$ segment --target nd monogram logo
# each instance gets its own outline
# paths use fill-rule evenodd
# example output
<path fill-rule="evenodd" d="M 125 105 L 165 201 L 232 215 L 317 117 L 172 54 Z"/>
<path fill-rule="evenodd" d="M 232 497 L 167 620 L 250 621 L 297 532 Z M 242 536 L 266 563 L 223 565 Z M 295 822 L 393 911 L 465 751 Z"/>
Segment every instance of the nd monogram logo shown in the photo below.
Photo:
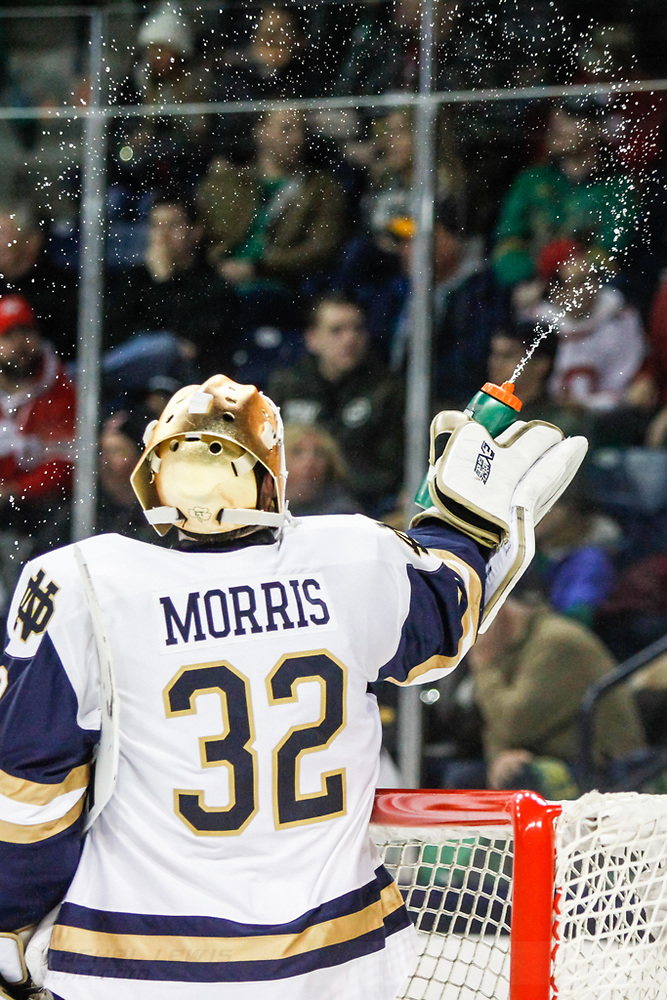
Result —
<path fill-rule="evenodd" d="M 15 628 L 21 623 L 21 639 L 26 642 L 32 634 L 38 635 L 44 631 L 53 613 L 54 607 L 53 597 L 60 588 L 54 583 L 50 582 L 43 588 L 44 571 L 40 569 L 28 582 L 26 589 L 19 606 Z"/>

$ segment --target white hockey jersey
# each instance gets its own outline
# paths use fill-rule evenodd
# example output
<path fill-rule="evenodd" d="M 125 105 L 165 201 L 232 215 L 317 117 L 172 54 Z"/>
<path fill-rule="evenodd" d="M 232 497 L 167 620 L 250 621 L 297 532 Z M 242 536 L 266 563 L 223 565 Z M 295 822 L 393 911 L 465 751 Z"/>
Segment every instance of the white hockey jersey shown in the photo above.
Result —
<path fill-rule="evenodd" d="M 100 671 L 94 630 L 73 545 L 47 554 L 26 565 L 10 609 L 0 683 L 0 926 L 6 930 L 35 921 L 63 898 L 51 939 L 45 984 L 62 1000 L 258 1000 L 392 1000 L 411 965 L 414 935 L 399 891 L 379 861 L 368 834 L 381 742 L 379 712 L 369 684 L 381 677 L 400 684 L 433 679 L 451 670 L 473 642 L 481 607 L 483 562 L 473 542 L 433 522 L 404 536 L 359 515 L 308 518 L 286 525 L 280 541 L 225 550 L 176 551 L 109 534 L 80 543 L 103 615 L 114 667 L 119 727 L 119 775 L 111 798 L 80 844 L 91 753 L 99 739 L 101 712 Z"/>

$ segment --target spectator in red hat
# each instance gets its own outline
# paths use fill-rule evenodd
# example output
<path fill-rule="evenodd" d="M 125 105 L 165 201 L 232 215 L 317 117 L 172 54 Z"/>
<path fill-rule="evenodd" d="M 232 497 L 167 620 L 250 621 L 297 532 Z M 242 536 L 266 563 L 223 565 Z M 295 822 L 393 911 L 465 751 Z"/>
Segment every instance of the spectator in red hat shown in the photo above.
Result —
<path fill-rule="evenodd" d="M 518 315 L 529 315 L 548 294 L 550 283 L 558 281 L 559 270 L 587 252 L 585 242 L 564 235 L 549 241 L 542 249 L 536 258 L 535 275 L 532 280 L 519 282 L 515 287 L 512 294 L 512 306 Z M 608 264 L 607 258 L 598 250 L 598 258 L 601 264 Z"/>
<path fill-rule="evenodd" d="M 51 344 L 41 336 L 35 313 L 26 299 L 19 295 L 0 295 L 0 513 L 3 529 L 11 530 L 11 544 L 16 546 L 16 536 L 28 536 L 48 513 L 51 504 L 62 500 L 69 493 L 72 475 L 72 448 L 75 420 L 75 390 Z M 3 548 L 0 542 L 0 574 L 3 569 Z"/>

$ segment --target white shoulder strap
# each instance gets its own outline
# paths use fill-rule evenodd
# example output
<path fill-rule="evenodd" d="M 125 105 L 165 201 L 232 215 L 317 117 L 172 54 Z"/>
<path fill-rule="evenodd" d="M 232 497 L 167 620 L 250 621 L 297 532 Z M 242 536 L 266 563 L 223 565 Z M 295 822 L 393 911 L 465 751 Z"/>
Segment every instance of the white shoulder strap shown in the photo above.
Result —
<path fill-rule="evenodd" d="M 95 761 L 95 769 L 92 805 L 88 812 L 85 823 L 85 831 L 89 829 L 111 797 L 117 779 L 119 755 L 119 706 L 117 697 L 111 649 L 100 604 L 95 592 L 89 569 L 80 545 L 74 545 L 74 554 L 81 577 L 91 619 L 98 656 L 100 671 L 101 699 L 101 734 Z"/>

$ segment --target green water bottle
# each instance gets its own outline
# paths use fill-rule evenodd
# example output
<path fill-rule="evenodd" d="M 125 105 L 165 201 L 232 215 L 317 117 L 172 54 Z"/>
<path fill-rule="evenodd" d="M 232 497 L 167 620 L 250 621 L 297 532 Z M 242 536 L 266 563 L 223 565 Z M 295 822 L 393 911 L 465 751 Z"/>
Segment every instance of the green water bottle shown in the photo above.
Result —
<path fill-rule="evenodd" d="M 488 382 L 473 396 L 464 411 L 465 415 L 483 425 L 493 438 L 499 435 L 515 421 L 522 406 L 522 402 L 514 393 L 514 384 L 510 382 L 504 382 L 501 386 Z M 432 502 L 429 492 L 427 475 L 424 479 L 415 497 L 415 503 L 424 509 L 431 506 Z"/>

